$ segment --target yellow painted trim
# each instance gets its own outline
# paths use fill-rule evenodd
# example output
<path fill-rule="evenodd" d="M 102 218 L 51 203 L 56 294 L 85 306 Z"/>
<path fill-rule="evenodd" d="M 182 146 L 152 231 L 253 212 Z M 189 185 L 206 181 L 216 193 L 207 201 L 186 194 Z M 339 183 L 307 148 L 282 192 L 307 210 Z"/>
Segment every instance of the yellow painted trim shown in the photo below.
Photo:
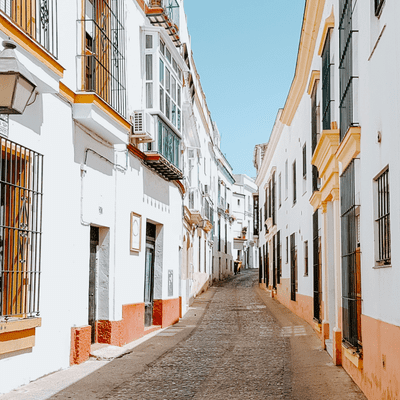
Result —
<path fill-rule="evenodd" d="M 12 321 L 13 320 L 6 322 L 0 322 L 0 336 L 2 333 L 6 333 L 25 330 L 36 328 L 41 326 L 42 319 L 40 318 L 30 318 L 28 319 L 24 319 Z"/>
<path fill-rule="evenodd" d="M 311 74 L 311 76 L 309 82 L 307 93 L 311 96 L 315 83 L 320 80 L 320 71 L 318 70 L 313 70 Z"/>
<path fill-rule="evenodd" d="M 327 170 L 332 162 L 336 162 L 336 152 L 339 146 L 340 142 L 340 134 L 339 130 L 323 130 L 314 153 L 311 163 L 316 166 L 319 172 L 321 179 L 325 174 Z"/>
<path fill-rule="evenodd" d="M 332 9 L 330 16 L 325 20 L 325 22 L 321 38 L 321 40 L 319 48 L 318 55 L 321 56 L 325 45 L 326 39 L 330 29 L 334 28 L 335 24 L 335 20 L 333 6 Z"/>
<path fill-rule="evenodd" d="M 63 68 L 53 56 L 52 56 L 33 39 L 28 36 L 25 32 L 7 18 L 7 17 L 0 13 L 0 30 L 4 33 L 11 38 L 25 50 L 34 56 L 62 79 L 64 72 L 65 68 Z"/>
<path fill-rule="evenodd" d="M 349 349 L 342 345 L 342 352 L 347 359 L 359 369 L 362 370 L 363 368 L 363 361 L 362 356 L 357 355 L 354 350 Z"/>
<path fill-rule="evenodd" d="M 75 102 L 75 98 L 76 94 L 64 84 L 61 82 L 60 81 L 59 88 L 59 93 L 68 100 L 73 103 Z"/>
<path fill-rule="evenodd" d="M 61 95 L 62 95 L 71 102 L 77 104 L 94 104 L 123 127 L 125 129 L 130 130 L 131 124 L 123 117 L 118 113 L 107 103 L 100 97 L 94 93 L 90 93 L 78 94 L 74 92 L 61 82 L 59 90 Z"/>
<path fill-rule="evenodd" d="M 343 171 L 345 170 L 352 160 L 352 159 L 357 157 L 360 152 L 361 127 L 350 127 L 336 152 L 337 160 L 342 163 L 342 167 Z"/>
<path fill-rule="evenodd" d="M 321 192 L 319 191 L 315 191 L 311 197 L 309 201 L 311 206 L 313 207 L 313 212 L 314 212 L 321 207 Z"/>
<path fill-rule="evenodd" d="M 0 355 L 31 348 L 33 348 L 35 344 L 35 336 L 34 334 L 26 337 L 16 338 L 11 340 L 3 341 L 5 342 L 0 341 Z"/>
<path fill-rule="evenodd" d="M 290 126 L 306 88 L 312 61 L 315 49 L 317 37 L 322 17 L 325 1 L 315 0 L 307 0 L 305 9 L 301 36 L 295 74 L 286 102 L 285 106 L 280 119 L 282 123 Z"/>

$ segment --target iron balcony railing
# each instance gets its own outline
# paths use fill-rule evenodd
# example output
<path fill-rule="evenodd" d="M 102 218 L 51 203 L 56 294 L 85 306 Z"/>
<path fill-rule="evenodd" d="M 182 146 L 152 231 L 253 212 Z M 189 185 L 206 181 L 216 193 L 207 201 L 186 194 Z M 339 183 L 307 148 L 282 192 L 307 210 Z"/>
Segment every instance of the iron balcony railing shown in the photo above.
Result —
<path fill-rule="evenodd" d="M 179 28 L 180 19 L 179 18 L 179 5 L 177 1 L 178 0 L 150 0 L 149 3 L 150 7 L 162 7 L 164 10 L 170 21 L 172 22 Z"/>
<path fill-rule="evenodd" d="M 5 14 L 15 23 L 28 35 L 42 46 L 54 56 L 58 57 L 58 39 L 57 16 L 57 0 L 0 0 L 0 11 Z"/>

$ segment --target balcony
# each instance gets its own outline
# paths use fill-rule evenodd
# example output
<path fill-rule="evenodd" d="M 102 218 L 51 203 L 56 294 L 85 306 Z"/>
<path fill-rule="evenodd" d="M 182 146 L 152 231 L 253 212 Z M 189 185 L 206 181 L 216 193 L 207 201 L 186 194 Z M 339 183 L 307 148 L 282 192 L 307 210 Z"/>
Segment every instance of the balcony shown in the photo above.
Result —
<path fill-rule="evenodd" d="M 153 26 L 160 26 L 165 28 L 174 44 L 178 47 L 180 47 L 181 43 L 179 35 L 179 5 L 177 0 L 149 0 L 149 5 L 146 10 L 146 14 Z"/>
<path fill-rule="evenodd" d="M 167 180 L 178 180 L 183 179 L 183 172 L 179 169 L 180 159 L 180 144 L 181 140 L 159 117 L 157 120 L 157 137 L 155 142 L 149 143 L 147 145 L 147 149 L 143 151 L 146 155 L 145 163 L 163 177 Z"/>
<path fill-rule="evenodd" d="M 23 30 L 26 34 L 37 42 L 55 57 L 58 57 L 58 40 L 57 17 L 57 4 L 56 0 L 2 0 L 0 3 L 0 11 L 4 14 Z"/>

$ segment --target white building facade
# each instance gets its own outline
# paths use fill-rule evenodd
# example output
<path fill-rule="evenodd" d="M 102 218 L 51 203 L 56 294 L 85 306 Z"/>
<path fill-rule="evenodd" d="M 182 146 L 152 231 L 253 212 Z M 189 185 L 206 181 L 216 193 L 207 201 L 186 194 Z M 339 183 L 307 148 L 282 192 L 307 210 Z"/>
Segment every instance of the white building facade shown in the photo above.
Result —
<path fill-rule="evenodd" d="M 18 59 L 32 74 L 37 89 L 23 115 L 0 115 L 2 160 L 0 225 L 2 246 L 0 250 L 0 375 L 9 377 L 0 381 L 0 394 L 49 373 L 88 360 L 92 343 L 102 343 L 120 346 L 155 330 L 176 323 L 187 309 L 190 299 L 206 288 L 217 275 L 213 273 L 215 222 L 217 218 L 218 146 L 214 142 L 214 128 L 194 65 L 182 1 L 173 2 L 124 0 L 78 0 L 70 2 L 51 0 L 28 8 L 28 2 L 20 2 L 19 6 L 25 9 L 25 20 L 7 0 L 0 4 L 0 39 L 14 39 Z M 195 204 L 191 204 L 193 189 L 197 190 Z"/>
<path fill-rule="evenodd" d="M 268 145 L 257 148 L 255 161 L 259 168 L 256 182 L 259 189 L 259 247 L 262 252 L 260 273 L 260 284 L 267 288 L 277 299 L 312 325 L 336 365 L 342 365 L 369 399 L 399 397 L 399 365 L 400 317 L 396 284 L 399 280 L 399 255 L 395 244 L 400 234 L 398 210 L 393 205 L 398 203 L 399 137 L 394 133 L 399 116 L 397 101 L 399 90 L 398 49 L 395 44 L 399 33 L 395 18 L 400 15 L 400 4 L 389 1 L 329 1 L 307 0 L 295 76 L 284 109 L 279 111 Z"/>

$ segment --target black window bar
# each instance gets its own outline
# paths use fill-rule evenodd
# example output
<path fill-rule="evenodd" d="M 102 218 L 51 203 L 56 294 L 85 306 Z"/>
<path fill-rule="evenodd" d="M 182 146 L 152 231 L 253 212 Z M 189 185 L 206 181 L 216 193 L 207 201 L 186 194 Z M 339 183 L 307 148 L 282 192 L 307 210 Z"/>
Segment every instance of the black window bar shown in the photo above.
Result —
<path fill-rule="evenodd" d="M 391 261 L 391 246 L 390 223 L 390 207 L 389 184 L 389 169 L 386 169 L 376 180 L 377 184 L 378 208 L 378 213 L 376 221 L 378 229 L 378 258 L 377 263 L 380 265 L 390 265 Z"/>
<path fill-rule="evenodd" d="M 270 251 L 268 242 L 266 242 L 265 247 L 265 262 L 264 267 L 265 265 L 265 280 L 266 286 L 268 289 L 270 279 L 269 262 L 269 251 Z"/>
<path fill-rule="evenodd" d="M 355 164 L 356 160 L 353 160 L 342 174 L 340 178 L 341 216 L 341 243 L 342 277 L 343 341 L 359 350 L 361 347 L 361 276 L 360 253 L 358 247 L 357 228 L 357 208 L 355 192 Z"/>
<path fill-rule="evenodd" d="M 37 42 L 55 57 L 58 57 L 58 38 L 57 15 L 57 0 L 2 0 L 0 3 L 0 11 L 5 14 L 15 23 L 29 36 Z"/>
<path fill-rule="evenodd" d="M 253 234 L 254 236 L 258 236 L 259 234 L 259 217 L 258 213 L 259 207 L 259 197 L 260 196 L 256 195 L 254 196 L 253 197 L 254 201 L 253 202 Z"/>
<path fill-rule="evenodd" d="M 295 233 L 293 233 L 290 237 L 291 259 L 291 266 L 290 270 L 291 274 L 290 273 L 291 279 L 291 299 L 292 301 L 296 301 L 297 284 L 297 255 L 295 237 Z"/>
<path fill-rule="evenodd" d="M 296 176 L 296 161 L 294 161 L 292 167 L 293 171 L 292 175 L 293 179 L 293 204 L 295 204 L 297 199 Z"/>
<path fill-rule="evenodd" d="M 316 148 L 318 143 L 319 137 L 319 107 L 317 103 L 317 84 L 314 84 L 311 97 L 311 138 L 312 154 L 314 154 Z"/>
<path fill-rule="evenodd" d="M 273 226 L 275 226 L 277 222 L 276 221 L 276 176 L 275 171 L 272 176 L 272 181 L 271 196 L 272 222 Z"/>
<path fill-rule="evenodd" d="M 280 231 L 278 231 L 277 234 L 277 284 L 279 284 L 281 283 L 281 279 L 282 263 L 281 244 L 281 238 Z"/>
<path fill-rule="evenodd" d="M 84 26 L 85 38 L 85 44 L 82 53 L 84 73 L 83 90 L 96 93 L 116 111 L 123 116 L 126 117 L 126 87 L 125 54 L 124 4 L 124 0 L 87 0 L 85 3 L 85 18 L 82 22 Z"/>
<path fill-rule="evenodd" d="M 378 16 L 379 15 L 385 0 L 374 0 L 375 10 L 375 16 Z"/>
<path fill-rule="evenodd" d="M 1 192 L 0 217 L 0 316 L 6 320 L 10 318 L 26 318 L 39 316 L 40 283 L 41 275 L 42 206 L 43 186 L 43 156 L 36 152 L 6 139 L 1 137 L 0 142 L 1 161 L 0 170 L 0 188 Z"/>
<path fill-rule="evenodd" d="M 353 72 L 353 33 L 355 32 L 352 27 L 352 0 L 340 0 L 340 10 L 339 37 L 339 50 L 340 60 L 339 64 L 340 80 L 340 100 L 339 104 L 340 114 L 340 140 L 342 140 L 350 127 L 354 124 L 353 117 L 354 113 L 353 106 L 354 79 Z"/>
<path fill-rule="evenodd" d="M 331 130 L 331 64 L 331 57 L 330 48 L 331 42 L 330 38 L 332 29 L 329 29 L 322 54 L 322 125 L 324 130 Z"/>
<path fill-rule="evenodd" d="M 273 251 L 272 257 L 273 275 L 273 289 L 277 290 L 277 243 L 277 238 L 275 234 L 273 237 L 273 247 L 272 251 Z"/>
<path fill-rule="evenodd" d="M 307 173 L 307 160 L 306 143 L 303 147 L 302 151 L 303 159 L 303 178 L 306 179 Z"/>
<path fill-rule="evenodd" d="M 321 253 L 319 231 L 319 221 L 318 210 L 313 213 L 313 304 L 314 308 L 313 317 L 318 323 L 321 323 L 321 306 L 322 300 L 321 263 Z"/>
<path fill-rule="evenodd" d="M 261 246 L 258 250 L 259 256 L 259 283 L 262 283 L 262 250 Z"/>

